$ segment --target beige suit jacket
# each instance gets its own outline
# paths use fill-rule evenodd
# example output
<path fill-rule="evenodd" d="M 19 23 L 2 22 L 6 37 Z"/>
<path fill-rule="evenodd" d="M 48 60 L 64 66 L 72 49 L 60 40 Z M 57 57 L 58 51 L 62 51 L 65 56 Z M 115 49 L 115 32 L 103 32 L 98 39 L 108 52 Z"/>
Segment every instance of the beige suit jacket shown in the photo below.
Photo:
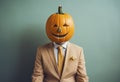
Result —
<path fill-rule="evenodd" d="M 74 44 L 70 43 L 68 43 L 67 50 L 66 54 L 65 59 L 62 75 L 60 77 L 58 70 L 56 62 L 54 55 L 54 50 L 53 46 L 54 47 L 52 43 L 49 43 L 43 46 L 38 48 L 37 51 L 36 57 L 35 64 L 32 76 L 32 82 L 88 82 L 88 77 L 86 72 L 85 63 L 83 52 L 83 49 L 80 47 Z"/>

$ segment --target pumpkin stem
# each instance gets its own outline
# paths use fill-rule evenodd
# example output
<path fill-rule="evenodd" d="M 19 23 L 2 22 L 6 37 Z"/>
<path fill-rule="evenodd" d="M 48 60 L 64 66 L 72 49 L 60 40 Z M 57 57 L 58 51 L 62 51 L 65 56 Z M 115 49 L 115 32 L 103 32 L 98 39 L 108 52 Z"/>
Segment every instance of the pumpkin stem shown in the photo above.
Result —
<path fill-rule="evenodd" d="M 58 14 L 63 14 L 62 10 L 62 6 L 60 6 L 62 5 L 58 6 Z"/>

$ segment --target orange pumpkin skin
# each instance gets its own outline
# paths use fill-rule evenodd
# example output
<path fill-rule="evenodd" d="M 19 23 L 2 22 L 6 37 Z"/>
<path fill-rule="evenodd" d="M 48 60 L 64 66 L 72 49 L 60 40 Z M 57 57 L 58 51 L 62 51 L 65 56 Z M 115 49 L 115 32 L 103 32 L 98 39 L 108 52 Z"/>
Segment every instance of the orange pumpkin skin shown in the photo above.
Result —
<path fill-rule="evenodd" d="M 60 14 L 58 13 L 54 13 L 56 14 L 52 14 L 48 19 L 46 23 L 46 32 L 49 39 L 54 42 L 59 43 L 68 41 L 72 36 L 74 32 L 74 23 L 72 18 L 69 14 L 65 13 Z"/>

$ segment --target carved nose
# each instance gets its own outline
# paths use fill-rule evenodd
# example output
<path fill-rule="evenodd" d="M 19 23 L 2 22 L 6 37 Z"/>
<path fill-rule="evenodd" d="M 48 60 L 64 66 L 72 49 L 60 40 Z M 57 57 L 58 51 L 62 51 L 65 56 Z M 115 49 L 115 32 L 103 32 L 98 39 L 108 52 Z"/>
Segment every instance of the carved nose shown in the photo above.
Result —
<path fill-rule="evenodd" d="M 61 28 L 59 26 L 57 30 L 58 33 L 62 32 Z"/>

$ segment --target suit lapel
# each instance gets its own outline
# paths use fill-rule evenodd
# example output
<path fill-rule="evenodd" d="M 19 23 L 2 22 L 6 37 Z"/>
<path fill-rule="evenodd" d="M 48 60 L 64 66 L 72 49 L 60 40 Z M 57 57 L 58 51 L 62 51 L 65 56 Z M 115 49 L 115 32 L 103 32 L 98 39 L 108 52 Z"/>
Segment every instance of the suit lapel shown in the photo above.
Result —
<path fill-rule="evenodd" d="M 51 42 L 48 48 L 48 52 L 52 63 L 55 69 L 52 70 L 54 70 L 58 73 L 56 74 L 59 74 L 56 62 L 54 52 L 54 47 L 52 43 Z"/>
<path fill-rule="evenodd" d="M 67 50 L 65 58 L 64 65 L 63 69 L 62 76 L 65 74 L 65 70 L 68 64 L 70 57 L 72 56 L 70 52 L 71 51 L 70 47 L 70 43 L 68 43 Z"/>

